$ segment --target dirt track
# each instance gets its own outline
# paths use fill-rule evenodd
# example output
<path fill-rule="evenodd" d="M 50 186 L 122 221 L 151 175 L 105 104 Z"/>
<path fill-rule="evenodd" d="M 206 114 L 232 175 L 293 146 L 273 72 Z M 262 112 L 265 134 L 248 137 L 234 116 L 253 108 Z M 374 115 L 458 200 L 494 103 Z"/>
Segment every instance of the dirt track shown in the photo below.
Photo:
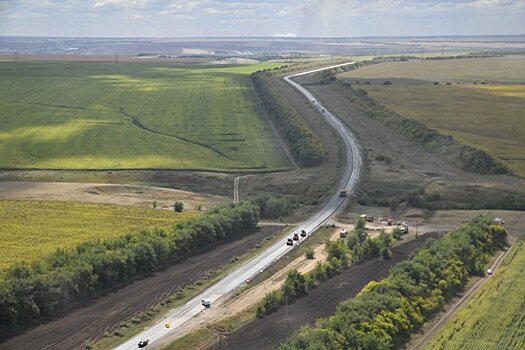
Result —
<path fill-rule="evenodd" d="M 286 308 L 282 307 L 277 311 L 261 319 L 257 319 L 249 323 L 233 334 L 227 337 L 223 343 L 223 349 L 271 349 L 290 336 L 298 329 L 307 323 L 313 325 L 317 318 L 330 315 L 334 313 L 338 304 L 342 301 L 355 296 L 369 281 L 381 279 L 387 275 L 390 268 L 398 262 L 406 258 L 417 249 L 422 247 L 428 238 L 438 236 L 433 233 L 428 233 L 420 238 L 392 249 L 392 260 L 371 259 L 362 264 L 355 265 L 342 273 L 335 276 L 309 292 L 308 297 L 300 299 L 288 305 L 288 323 L 286 319 Z M 217 343 L 212 349 L 219 349 Z"/>
<path fill-rule="evenodd" d="M 85 307 L 78 309 L 59 319 L 36 327 L 1 344 L 0 349 L 71 349 L 81 346 L 85 340 L 99 337 L 108 329 L 158 301 L 161 296 L 184 285 L 210 270 L 221 266 L 229 262 L 233 257 L 241 255 L 255 246 L 259 242 L 282 228 L 275 226 L 264 226 L 248 236 L 224 244 L 210 251 L 189 257 L 170 267 L 149 277 L 139 280 L 101 298 Z"/>

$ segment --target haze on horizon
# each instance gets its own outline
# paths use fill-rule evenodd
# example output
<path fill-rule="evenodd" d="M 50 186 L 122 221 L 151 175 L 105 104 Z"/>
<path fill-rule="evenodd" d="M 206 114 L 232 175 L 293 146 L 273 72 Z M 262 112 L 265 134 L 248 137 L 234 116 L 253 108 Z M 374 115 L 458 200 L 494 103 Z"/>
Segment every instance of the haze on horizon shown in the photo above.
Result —
<path fill-rule="evenodd" d="M 303 37 L 411 36 L 448 35 L 509 35 L 525 33 L 525 0 L 386 0 L 378 1 L 356 0 L 293 0 L 271 1 L 247 0 L 19 0 L 0 0 L 0 35 L 87 37 L 260 37 L 264 36 Z"/>

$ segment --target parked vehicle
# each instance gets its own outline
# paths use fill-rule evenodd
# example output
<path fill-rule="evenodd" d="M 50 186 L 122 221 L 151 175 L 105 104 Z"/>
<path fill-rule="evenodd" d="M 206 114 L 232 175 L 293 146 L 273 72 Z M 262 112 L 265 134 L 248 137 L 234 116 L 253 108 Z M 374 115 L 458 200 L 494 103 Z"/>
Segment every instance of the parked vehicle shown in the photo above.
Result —
<path fill-rule="evenodd" d="M 504 225 L 505 223 L 504 219 L 500 218 L 501 217 L 497 217 L 494 219 L 494 223 L 498 224 L 499 225 Z"/>
<path fill-rule="evenodd" d="M 362 214 L 361 216 L 360 214 L 360 218 L 361 218 L 366 221 L 368 222 L 372 222 L 374 221 L 374 217 L 371 215 L 366 214 Z"/>
<path fill-rule="evenodd" d="M 348 234 L 348 232 L 344 229 L 343 228 L 340 232 L 340 238 L 346 238 Z"/>
<path fill-rule="evenodd" d="M 201 304 L 205 307 L 210 307 L 211 305 L 211 301 L 209 299 L 205 298 L 204 297 L 201 301 Z"/>

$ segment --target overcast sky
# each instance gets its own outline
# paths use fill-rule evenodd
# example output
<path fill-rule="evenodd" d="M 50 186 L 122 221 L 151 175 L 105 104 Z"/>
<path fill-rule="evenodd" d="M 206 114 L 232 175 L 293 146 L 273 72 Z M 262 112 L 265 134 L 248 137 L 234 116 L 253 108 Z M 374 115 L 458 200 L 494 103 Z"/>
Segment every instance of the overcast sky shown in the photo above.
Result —
<path fill-rule="evenodd" d="M 270 1 L 247 0 L 25 0 L 0 0 L 0 35 L 83 36 L 181 37 L 210 36 L 293 36 L 303 37 L 427 35 L 476 35 L 499 34 L 525 34 L 525 0 L 384 0 L 380 1 L 366 0 L 292 0 Z"/>

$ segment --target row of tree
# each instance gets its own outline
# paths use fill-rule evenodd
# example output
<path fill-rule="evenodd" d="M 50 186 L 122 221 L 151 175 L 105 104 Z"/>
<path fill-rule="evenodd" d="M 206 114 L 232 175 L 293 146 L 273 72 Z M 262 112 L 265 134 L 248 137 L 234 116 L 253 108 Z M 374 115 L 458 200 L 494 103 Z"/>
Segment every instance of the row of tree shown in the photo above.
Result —
<path fill-rule="evenodd" d="M 319 140 L 287 105 L 286 103 L 273 88 L 266 72 L 259 71 L 251 74 L 251 80 L 255 90 L 261 102 L 262 107 L 278 130 L 283 139 L 286 141 L 295 160 L 302 166 L 308 167 L 315 166 L 321 163 L 326 154 L 326 152 Z"/>
<path fill-rule="evenodd" d="M 439 239 L 429 241 L 426 246 L 410 259 L 397 264 L 392 269 L 388 277 L 378 282 L 372 281 L 354 298 L 341 303 L 333 316 L 318 320 L 316 329 L 309 326 L 303 328 L 279 347 L 284 350 L 297 349 L 352 349 L 375 350 L 402 348 L 412 334 L 419 329 L 421 325 L 441 309 L 444 303 L 464 287 L 470 275 L 479 275 L 483 273 L 487 258 L 506 245 L 507 234 L 503 226 L 493 225 L 489 218 L 480 217 L 467 224 L 463 225 Z"/>
<path fill-rule="evenodd" d="M 286 279 L 280 289 L 267 293 L 261 302 L 257 306 L 256 311 L 258 318 L 275 310 L 286 302 L 286 299 L 300 298 L 307 295 L 309 290 L 314 287 L 316 282 L 321 282 L 338 272 L 348 267 L 352 263 L 356 263 L 371 257 L 381 256 L 387 260 L 392 256 L 389 247 L 392 241 L 392 236 L 383 230 L 377 238 L 369 238 L 365 228 L 365 220 L 359 219 L 356 224 L 354 229 L 347 238 L 343 238 L 333 241 L 328 240 L 325 245 L 327 256 L 326 262 L 322 262 L 318 261 L 312 271 L 302 274 L 296 270 L 290 271 Z"/>
<path fill-rule="evenodd" d="M 452 163 L 460 168 L 470 171 L 485 174 L 500 174 L 510 172 L 507 167 L 484 151 L 458 142 L 451 136 L 445 136 L 436 131 L 413 119 L 403 117 L 395 112 L 386 107 L 379 102 L 368 96 L 367 92 L 362 89 L 353 89 L 351 85 L 345 82 L 337 81 L 335 86 L 338 91 L 355 104 L 369 117 L 377 120 L 385 124 L 414 141 L 421 144 L 433 152 L 443 155 Z"/>
<path fill-rule="evenodd" d="M 60 249 L 45 259 L 28 264 L 16 264 L 0 277 L 0 338 L 10 331 L 26 326 L 40 319 L 54 317 L 70 309 L 79 303 L 91 299 L 113 287 L 128 281 L 136 276 L 149 273 L 160 267 L 173 262 L 191 252 L 232 236 L 238 235 L 256 227 L 259 215 L 259 207 L 246 202 L 242 202 L 238 204 L 211 209 L 200 216 L 176 223 L 171 229 L 146 229 L 136 233 L 131 233 L 115 239 L 82 243 L 72 250 Z"/>
<path fill-rule="evenodd" d="M 251 201 L 255 204 L 260 208 L 260 214 L 262 218 L 275 218 L 284 217 L 290 215 L 294 210 L 297 206 L 295 201 L 293 199 L 289 199 L 282 197 L 272 197 L 265 195 L 260 195 L 255 198 Z"/>

